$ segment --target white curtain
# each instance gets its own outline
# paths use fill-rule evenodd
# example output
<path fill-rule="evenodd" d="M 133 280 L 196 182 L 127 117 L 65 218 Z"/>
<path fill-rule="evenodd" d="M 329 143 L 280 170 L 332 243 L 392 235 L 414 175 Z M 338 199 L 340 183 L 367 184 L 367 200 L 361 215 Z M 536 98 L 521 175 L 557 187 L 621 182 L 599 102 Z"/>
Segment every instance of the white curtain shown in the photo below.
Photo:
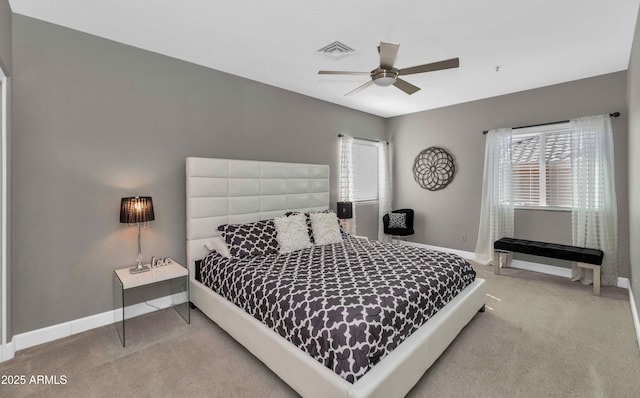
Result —
<path fill-rule="evenodd" d="M 572 216 L 572 225 L 573 245 L 582 247 L 599 248 L 605 253 L 601 269 L 602 277 L 602 284 L 615 286 L 617 282 L 617 210 L 614 177 L 613 137 L 610 116 L 606 114 L 570 120 L 571 138 L 573 205 Z M 593 281 L 592 271 L 579 268 L 573 265 L 573 279 L 588 283 Z"/>
<path fill-rule="evenodd" d="M 483 184 L 479 230 L 475 253 L 476 260 L 483 264 L 495 263 L 493 244 L 495 240 L 505 237 L 513 237 L 514 225 L 514 214 L 512 176 L 512 158 L 511 145 L 512 129 L 498 129 L 489 131 L 486 136 Z"/>
<path fill-rule="evenodd" d="M 378 148 L 378 204 L 379 208 L 378 225 L 378 241 L 385 242 L 391 242 L 391 236 L 385 235 L 384 232 L 384 228 L 382 219 L 384 215 L 390 213 L 392 209 L 392 151 L 391 144 L 385 141 L 382 141 L 377 144 Z"/>
<path fill-rule="evenodd" d="M 347 222 L 349 227 L 347 232 L 355 235 L 356 215 L 356 206 L 354 200 L 353 160 L 353 137 L 342 135 L 339 138 L 339 182 L 338 201 L 352 202 L 353 209 L 352 213 L 353 213 L 352 219 Z"/>

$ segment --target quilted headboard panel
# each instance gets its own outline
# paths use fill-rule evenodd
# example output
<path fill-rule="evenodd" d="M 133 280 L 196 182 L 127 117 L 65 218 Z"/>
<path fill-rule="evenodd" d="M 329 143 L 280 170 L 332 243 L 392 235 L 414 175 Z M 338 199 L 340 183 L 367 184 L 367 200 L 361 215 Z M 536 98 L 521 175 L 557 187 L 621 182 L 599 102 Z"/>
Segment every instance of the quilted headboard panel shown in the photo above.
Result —
<path fill-rule="evenodd" d="M 329 208 L 329 165 L 321 165 L 190 157 L 186 161 L 186 208 L 187 258 L 192 275 L 195 260 L 202 259 L 208 252 L 203 245 L 212 237 L 221 235 L 217 228 L 221 224 L 251 222 L 280 216 L 289 211 L 323 210 Z"/>

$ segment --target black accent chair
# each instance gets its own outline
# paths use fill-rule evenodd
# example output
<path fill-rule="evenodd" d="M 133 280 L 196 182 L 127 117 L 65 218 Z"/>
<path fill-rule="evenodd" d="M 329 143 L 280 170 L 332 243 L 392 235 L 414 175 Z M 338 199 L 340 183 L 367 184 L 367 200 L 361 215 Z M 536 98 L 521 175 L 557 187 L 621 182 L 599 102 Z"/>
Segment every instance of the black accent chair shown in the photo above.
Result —
<path fill-rule="evenodd" d="M 414 213 L 413 209 L 401 209 L 397 210 L 393 210 L 392 213 L 402 213 L 406 214 L 406 228 L 389 228 L 390 219 L 389 214 L 383 215 L 383 222 L 384 232 L 386 235 L 397 236 L 409 236 L 414 234 Z"/>

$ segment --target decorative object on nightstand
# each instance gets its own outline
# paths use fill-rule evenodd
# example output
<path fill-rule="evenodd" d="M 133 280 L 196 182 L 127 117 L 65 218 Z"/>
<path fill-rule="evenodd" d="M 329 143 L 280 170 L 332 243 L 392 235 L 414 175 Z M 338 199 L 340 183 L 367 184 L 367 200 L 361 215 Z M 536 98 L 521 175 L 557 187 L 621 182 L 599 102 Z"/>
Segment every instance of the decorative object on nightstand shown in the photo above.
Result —
<path fill-rule="evenodd" d="M 137 196 L 135 197 L 130 197 L 122 198 L 121 202 L 120 217 L 120 222 L 129 224 L 133 223 L 137 223 L 137 238 L 138 246 L 137 265 L 129 269 L 131 274 L 151 271 L 149 267 L 150 266 L 142 265 L 141 242 L 140 235 L 141 229 L 141 223 L 148 222 L 155 219 L 152 198 L 148 196 L 144 197 Z"/>
<path fill-rule="evenodd" d="M 152 269 L 153 268 L 161 267 L 166 266 L 173 262 L 173 261 L 171 257 L 159 258 L 154 257 L 156 256 L 152 256 L 150 265 Z"/>
<path fill-rule="evenodd" d="M 341 202 L 337 202 L 337 218 L 339 219 L 342 226 L 345 231 L 352 235 L 355 233 L 352 230 L 350 221 L 353 217 L 353 203 L 349 201 L 343 201 Z"/>

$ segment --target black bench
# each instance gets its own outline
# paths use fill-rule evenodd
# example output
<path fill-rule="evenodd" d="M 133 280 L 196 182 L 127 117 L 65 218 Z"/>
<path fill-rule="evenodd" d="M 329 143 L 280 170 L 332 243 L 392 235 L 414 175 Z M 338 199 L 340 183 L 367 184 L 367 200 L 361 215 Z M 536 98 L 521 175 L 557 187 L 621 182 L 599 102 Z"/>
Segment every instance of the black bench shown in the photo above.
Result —
<path fill-rule="evenodd" d="M 500 274 L 500 268 L 506 267 L 506 256 L 513 252 L 553 258 L 571 261 L 575 261 L 577 266 L 584 268 L 593 269 L 594 278 L 594 295 L 600 295 L 600 268 L 604 255 L 603 251 L 598 249 L 578 247 L 574 246 L 511 238 L 502 238 L 494 242 L 494 248 L 500 255 L 499 262 L 494 269 L 495 274 Z"/>

